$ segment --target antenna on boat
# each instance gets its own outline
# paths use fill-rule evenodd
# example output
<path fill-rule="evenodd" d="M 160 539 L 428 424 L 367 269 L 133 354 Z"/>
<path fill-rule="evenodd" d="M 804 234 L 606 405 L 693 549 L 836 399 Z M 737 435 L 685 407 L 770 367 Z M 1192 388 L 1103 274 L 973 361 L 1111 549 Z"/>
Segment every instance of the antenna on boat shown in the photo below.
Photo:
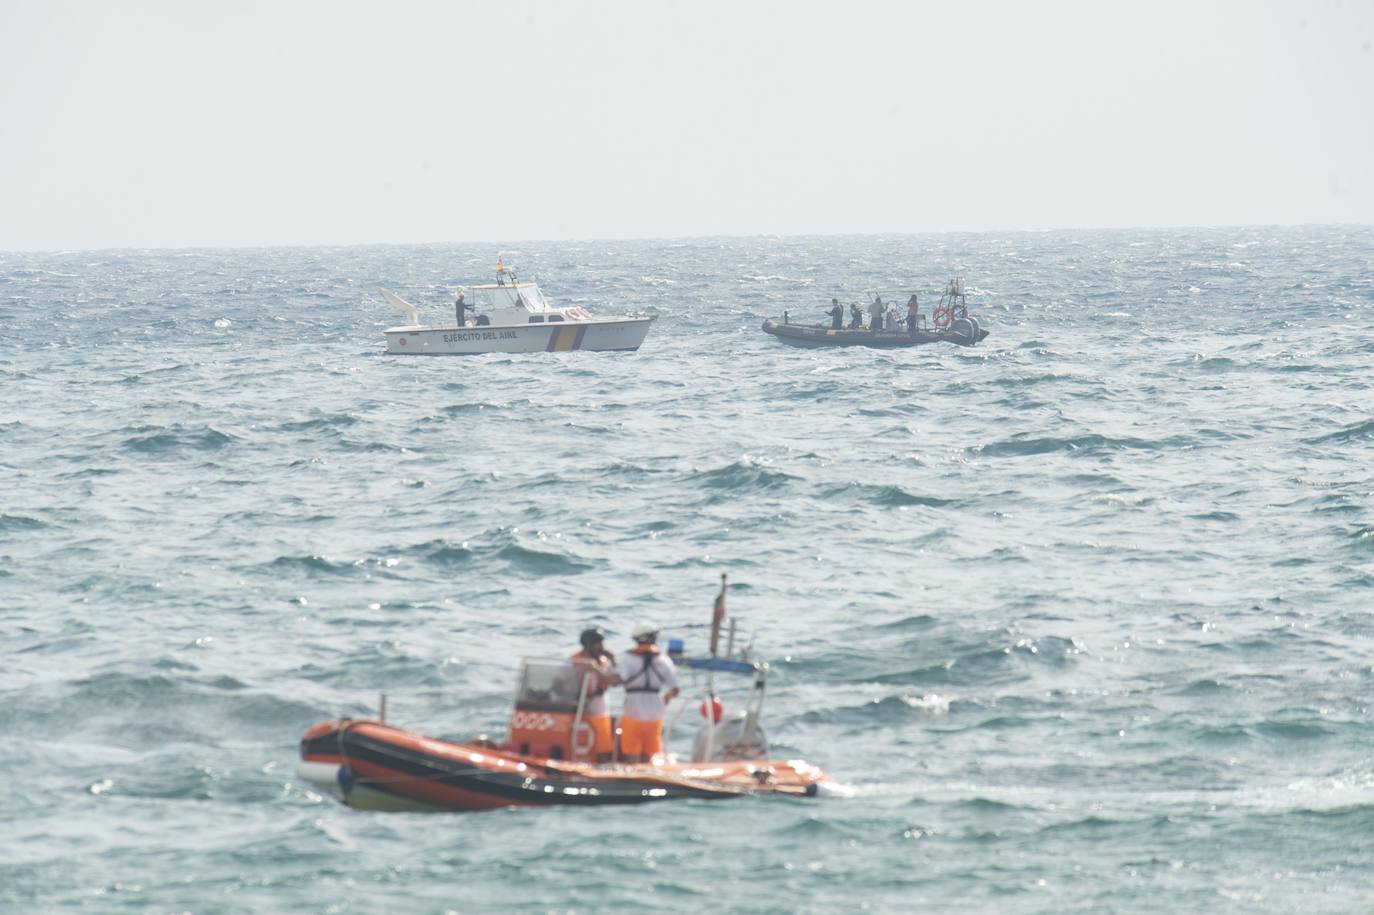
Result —
<path fill-rule="evenodd" d="M 404 315 L 408 326 L 415 326 L 419 323 L 415 308 L 391 290 L 382 287 L 380 290 L 387 301 Z"/>
<path fill-rule="evenodd" d="M 726 607 L 726 595 L 728 587 L 726 573 L 721 573 L 721 589 L 714 603 L 710 639 L 710 653 L 713 658 L 717 655 L 720 631 L 720 627 L 725 615 Z"/>
<path fill-rule="evenodd" d="M 380 694 L 379 707 L 379 721 L 384 724 L 386 721 L 386 712 L 387 700 L 386 695 L 384 692 Z"/>

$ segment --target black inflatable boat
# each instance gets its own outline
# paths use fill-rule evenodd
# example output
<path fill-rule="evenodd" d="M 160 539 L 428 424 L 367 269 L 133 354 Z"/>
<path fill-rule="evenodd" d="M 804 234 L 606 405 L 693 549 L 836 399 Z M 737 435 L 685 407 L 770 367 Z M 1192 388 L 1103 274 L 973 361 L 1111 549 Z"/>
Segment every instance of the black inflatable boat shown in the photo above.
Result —
<path fill-rule="evenodd" d="M 897 320 L 896 325 L 876 331 L 864 326 L 841 327 L 790 323 L 785 311 L 782 322 L 772 318 L 764 322 L 762 329 L 788 344 L 801 347 L 861 346 L 884 348 L 895 348 L 942 342 L 971 347 L 990 334 L 969 312 L 963 278 L 956 278 L 949 281 L 932 315 L 932 326 L 927 326 L 919 314 L 916 294 L 911 295 L 908 304 L 910 318 Z M 838 320 L 845 312 L 837 299 L 832 299 L 833 308 L 830 313 Z M 862 312 L 857 305 L 850 305 L 857 323 Z M 873 305 L 881 316 L 882 301 L 879 297 Z M 918 322 L 914 331 L 904 326 L 908 320 Z"/>
<path fill-rule="evenodd" d="M 873 332 L 867 329 L 833 329 L 824 326 L 793 324 L 771 319 L 764 322 L 761 329 L 789 345 L 805 347 L 862 346 L 884 348 L 910 347 L 924 344 L 945 342 L 965 346 L 971 346 L 986 338 L 989 333 L 976 318 L 971 316 L 954 320 L 943 330 L 919 330 L 913 334 L 903 329 Z"/>

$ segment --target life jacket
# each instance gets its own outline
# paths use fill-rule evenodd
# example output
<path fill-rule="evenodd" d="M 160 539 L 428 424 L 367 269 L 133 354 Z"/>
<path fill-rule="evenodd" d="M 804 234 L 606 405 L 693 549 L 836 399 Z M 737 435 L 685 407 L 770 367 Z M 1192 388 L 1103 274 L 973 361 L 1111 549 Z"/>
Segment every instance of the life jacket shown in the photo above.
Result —
<path fill-rule="evenodd" d="M 658 693 L 661 689 L 663 684 L 652 685 L 652 679 L 650 675 L 653 670 L 653 663 L 659 652 L 657 646 L 652 644 L 638 645 L 629 653 L 641 655 L 644 663 L 641 670 L 625 680 L 625 692 Z M 644 678 L 644 686 L 630 686 L 631 682 L 641 676 Z"/>
<path fill-rule="evenodd" d="M 589 699 L 604 694 L 610 685 L 599 670 L 586 670 L 587 674 L 591 675 L 594 679 L 589 685 L 586 694 Z M 574 662 L 581 660 L 596 661 L 600 658 L 593 658 L 584 651 L 579 651 L 570 656 Z"/>

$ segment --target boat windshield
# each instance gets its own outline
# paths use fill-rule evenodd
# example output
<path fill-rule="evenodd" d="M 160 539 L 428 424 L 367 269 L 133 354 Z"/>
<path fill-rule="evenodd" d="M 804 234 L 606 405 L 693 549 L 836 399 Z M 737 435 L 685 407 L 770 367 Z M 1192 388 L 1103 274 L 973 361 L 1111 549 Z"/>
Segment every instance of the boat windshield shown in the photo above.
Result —
<path fill-rule="evenodd" d="M 571 712 L 576 712 L 580 682 L 578 671 L 570 661 L 540 660 L 526 659 L 522 665 L 516 696 L 516 706 L 536 706 L 550 711 L 555 707 Z"/>
<path fill-rule="evenodd" d="M 481 285 L 462 289 L 469 304 L 485 311 L 497 310 L 522 309 L 532 312 L 543 312 L 552 310 L 535 283 L 519 283 L 504 285 Z"/>

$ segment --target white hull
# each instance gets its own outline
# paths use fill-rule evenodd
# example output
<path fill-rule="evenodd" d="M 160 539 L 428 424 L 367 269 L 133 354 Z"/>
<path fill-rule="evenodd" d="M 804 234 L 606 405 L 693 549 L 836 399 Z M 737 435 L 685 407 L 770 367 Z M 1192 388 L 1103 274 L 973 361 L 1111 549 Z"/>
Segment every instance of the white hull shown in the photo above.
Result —
<path fill-rule="evenodd" d="M 338 780 L 340 766 L 336 764 L 303 761 L 298 763 L 296 775 L 299 779 L 308 783 L 316 789 L 334 798 L 341 798 L 341 792 Z"/>
<path fill-rule="evenodd" d="M 635 318 L 611 318 L 543 324 L 494 325 L 474 327 L 405 326 L 386 329 L 387 353 L 410 355 L 456 355 L 490 353 L 560 352 L 573 350 L 614 351 L 637 350 L 647 336 L 655 318 L 651 316 Z"/>
<path fill-rule="evenodd" d="M 302 761 L 297 766 L 297 777 L 322 793 L 357 809 L 390 812 L 435 812 L 444 809 L 417 800 L 377 791 L 367 786 L 354 786 L 345 797 L 339 782 L 340 766 L 336 764 Z"/>

